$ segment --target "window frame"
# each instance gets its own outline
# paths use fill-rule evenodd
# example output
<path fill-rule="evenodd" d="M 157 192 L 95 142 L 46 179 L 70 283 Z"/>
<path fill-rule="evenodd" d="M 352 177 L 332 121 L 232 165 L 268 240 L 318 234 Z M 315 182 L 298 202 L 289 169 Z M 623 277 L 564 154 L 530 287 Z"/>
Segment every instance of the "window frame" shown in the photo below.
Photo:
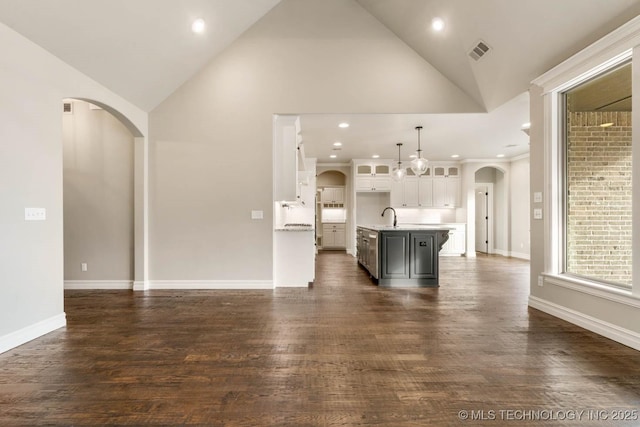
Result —
<path fill-rule="evenodd" d="M 558 91 L 559 101 L 559 129 L 560 135 L 558 141 L 559 145 L 558 158 L 558 180 L 560 184 L 559 204 L 561 220 L 558 231 L 563 233 L 559 236 L 558 267 L 558 274 L 574 281 L 591 284 L 595 284 L 616 289 L 632 291 L 632 286 L 598 279 L 574 273 L 568 271 L 568 225 L 569 218 L 568 213 L 568 173 L 569 169 L 568 160 L 569 156 L 568 151 L 568 114 L 567 93 L 581 85 L 596 79 L 616 69 L 629 65 L 633 68 L 633 51 L 629 50 L 615 59 L 615 61 L 607 62 L 606 68 L 598 67 L 596 73 L 588 73 L 581 79 L 576 79 L 571 86 L 565 87 Z"/>
<path fill-rule="evenodd" d="M 563 273 L 564 266 L 563 262 L 566 232 L 564 212 L 566 190 L 563 177 L 565 173 L 562 167 L 565 160 L 563 133 L 565 131 L 562 94 L 571 88 L 629 60 L 632 62 L 632 84 L 636 91 L 640 88 L 640 16 L 625 24 L 531 82 L 541 89 L 544 109 L 542 125 L 544 147 L 544 182 L 543 207 L 544 265 L 541 273 L 544 283 L 550 283 L 607 299 L 613 300 L 640 308 L 640 285 L 633 286 L 633 283 L 640 283 L 640 250 L 634 251 L 632 257 L 632 288 L 621 289 L 608 283 L 571 276 Z M 635 131 L 632 137 L 632 206 L 633 224 L 640 223 L 640 131 Z M 640 97 L 635 97 L 633 103 L 633 128 L 640 129 Z M 640 233 L 633 233 L 633 248 L 640 248 Z"/>

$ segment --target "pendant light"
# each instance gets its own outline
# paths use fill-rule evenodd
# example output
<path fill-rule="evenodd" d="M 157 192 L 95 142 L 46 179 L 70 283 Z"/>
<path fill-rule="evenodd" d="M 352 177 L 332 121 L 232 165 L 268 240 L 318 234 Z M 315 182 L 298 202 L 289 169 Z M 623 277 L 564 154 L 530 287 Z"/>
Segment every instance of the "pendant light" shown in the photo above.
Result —
<path fill-rule="evenodd" d="M 418 145 L 417 154 L 416 158 L 411 161 L 411 168 L 415 175 L 419 176 L 425 173 L 427 169 L 428 160 L 421 155 L 422 150 L 420 144 L 420 132 L 423 126 L 417 126 L 415 128 L 418 132 Z"/>
<path fill-rule="evenodd" d="M 392 178 L 396 181 L 401 181 L 405 178 L 406 174 L 406 169 L 402 167 L 402 163 L 400 159 L 400 151 L 401 147 L 403 144 L 401 143 L 397 143 L 398 149 L 398 159 L 397 166 L 393 169 L 392 174 Z"/>

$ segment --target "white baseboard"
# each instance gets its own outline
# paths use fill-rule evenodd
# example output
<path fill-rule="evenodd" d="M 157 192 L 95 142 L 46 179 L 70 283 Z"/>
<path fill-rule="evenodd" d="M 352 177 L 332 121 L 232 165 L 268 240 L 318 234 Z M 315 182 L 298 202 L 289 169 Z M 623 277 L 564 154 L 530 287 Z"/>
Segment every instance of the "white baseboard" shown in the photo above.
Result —
<path fill-rule="evenodd" d="M 512 251 L 510 255 L 512 257 L 521 259 L 530 260 L 530 254 L 516 252 Z"/>
<path fill-rule="evenodd" d="M 133 284 L 133 290 L 136 291 L 143 291 L 149 289 L 149 282 L 147 281 L 134 281 Z"/>
<path fill-rule="evenodd" d="M 495 247 L 492 253 L 492 254 L 499 255 L 507 257 L 511 255 L 510 254 L 509 251 L 504 250 L 500 249 L 495 249 Z"/>
<path fill-rule="evenodd" d="M 148 289 L 169 290 L 247 290 L 274 289 L 273 280 L 256 280 L 252 281 L 242 280 L 156 280 L 154 281 L 149 281 Z"/>
<path fill-rule="evenodd" d="M 36 323 L 34 324 L 0 337 L 0 353 L 5 352 L 62 327 L 66 326 L 66 316 L 64 312 L 60 314 Z"/>
<path fill-rule="evenodd" d="M 64 290 L 120 290 L 124 289 L 129 290 L 133 289 L 133 282 L 129 280 L 64 280 Z"/>
<path fill-rule="evenodd" d="M 529 306 L 559 318 L 588 330 L 640 351 L 640 334 L 636 332 L 629 330 L 576 311 L 545 300 L 534 296 L 529 296 Z"/>

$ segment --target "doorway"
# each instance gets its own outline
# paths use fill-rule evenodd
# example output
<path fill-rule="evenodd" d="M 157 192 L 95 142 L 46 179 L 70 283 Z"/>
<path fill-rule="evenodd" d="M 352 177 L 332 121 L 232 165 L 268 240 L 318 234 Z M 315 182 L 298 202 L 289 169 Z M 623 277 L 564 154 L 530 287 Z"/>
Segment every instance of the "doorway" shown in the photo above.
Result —
<path fill-rule="evenodd" d="M 508 187 L 504 171 L 492 166 L 486 166 L 477 170 L 474 177 L 475 185 L 475 245 L 477 253 L 508 255 L 508 215 L 507 211 L 508 201 L 507 197 Z"/>
<path fill-rule="evenodd" d="M 475 242 L 476 251 L 482 253 L 489 254 L 493 252 L 493 214 L 492 210 L 493 204 L 493 184 L 480 184 L 475 187 Z"/>
<path fill-rule="evenodd" d="M 110 112 L 97 105 L 77 99 L 64 99 L 63 104 L 63 210 L 64 232 L 64 277 L 65 289 L 133 289 L 135 263 L 134 258 L 134 150 L 135 136 L 123 123 Z"/>

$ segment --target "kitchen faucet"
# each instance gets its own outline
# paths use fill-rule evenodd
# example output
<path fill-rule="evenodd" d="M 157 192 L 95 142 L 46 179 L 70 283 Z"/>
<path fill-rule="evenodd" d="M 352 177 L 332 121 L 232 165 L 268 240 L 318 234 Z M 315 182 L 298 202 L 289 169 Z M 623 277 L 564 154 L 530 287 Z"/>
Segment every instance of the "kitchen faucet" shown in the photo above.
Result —
<path fill-rule="evenodd" d="M 393 213 L 394 217 L 393 222 L 393 226 L 394 228 L 397 227 L 397 214 L 394 208 L 392 207 L 386 207 L 382 212 L 381 216 L 385 217 L 384 216 L 384 213 L 389 209 L 394 212 Z"/>

